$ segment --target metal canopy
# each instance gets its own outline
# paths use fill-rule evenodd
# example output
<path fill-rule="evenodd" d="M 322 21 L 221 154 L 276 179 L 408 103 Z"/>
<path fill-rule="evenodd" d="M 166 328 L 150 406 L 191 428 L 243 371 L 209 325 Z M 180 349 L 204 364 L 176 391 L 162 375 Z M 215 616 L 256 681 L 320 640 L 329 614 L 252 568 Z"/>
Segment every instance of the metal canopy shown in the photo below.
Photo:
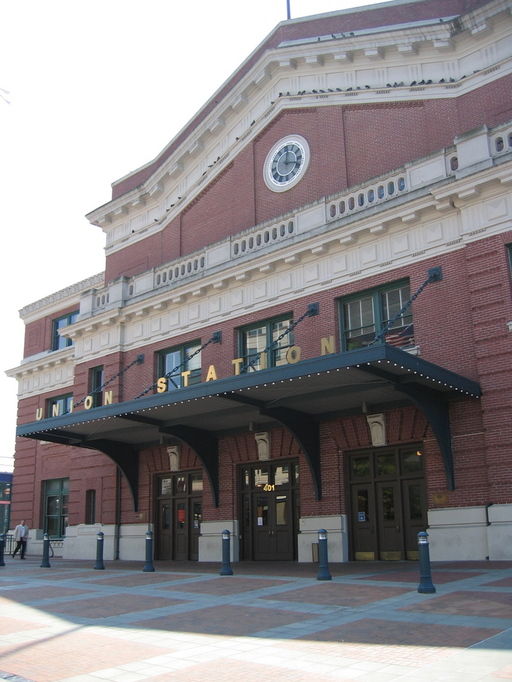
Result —
<path fill-rule="evenodd" d="M 218 441 L 222 436 L 247 430 L 260 431 L 281 425 L 297 439 L 310 467 L 317 499 L 321 499 L 319 423 L 324 419 L 360 414 L 364 402 L 368 412 L 374 413 L 413 403 L 424 413 L 438 441 L 444 462 L 449 490 L 454 488 L 453 462 L 448 407 L 449 400 L 466 396 L 477 398 L 482 394 L 478 383 L 389 345 L 382 345 L 305 360 L 297 363 L 217 380 L 121 403 L 91 409 L 21 425 L 16 431 L 19 436 L 99 450 L 116 461 L 128 480 L 136 509 L 138 493 L 138 453 L 148 447 L 178 440 L 190 446 L 199 458 L 208 476 L 215 506 L 219 504 Z"/>

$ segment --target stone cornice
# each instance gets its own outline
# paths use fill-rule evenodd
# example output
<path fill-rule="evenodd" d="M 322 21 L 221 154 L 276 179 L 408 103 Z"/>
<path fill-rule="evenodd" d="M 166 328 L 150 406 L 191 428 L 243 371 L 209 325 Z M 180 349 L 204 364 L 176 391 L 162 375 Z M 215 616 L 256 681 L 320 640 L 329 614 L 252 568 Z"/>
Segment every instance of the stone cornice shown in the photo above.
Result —
<path fill-rule="evenodd" d="M 190 256 L 187 262 L 205 258 L 205 266 L 189 276 L 173 281 L 163 279 L 163 273 L 182 266 L 185 261 L 172 263 L 122 281 L 123 292 L 111 296 L 111 307 L 96 305 L 95 300 L 110 288 L 91 293 L 90 313 L 82 312 L 78 322 L 69 328 L 69 336 L 75 340 L 94 334 L 108 333 L 120 324 L 126 328 L 134 324 L 143 326 L 151 316 L 174 315 L 176 311 L 190 307 L 199 309 L 210 298 L 227 296 L 246 287 L 263 286 L 263 279 L 278 278 L 291 271 L 318 268 L 322 259 L 346 261 L 347 265 L 340 269 L 341 276 L 352 280 L 367 277 L 374 270 L 391 270 L 444 252 L 461 248 L 467 243 L 509 229 L 504 189 L 512 182 L 511 166 L 512 152 L 505 152 L 498 163 L 457 179 L 455 172 L 446 174 L 443 181 L 436 175 L 457 150 L 454 149 L 421 159 L 405 168 L 351 189 L 344 194 L 327 198 L 282 217 L 280 221 L 250 229 L 213 247 L 222 252 L 217 261 L 210 258 L 207 251 Z M 375 190 L 401 177 L 407 178 L 408 190 L 389 197 L 374 206 L 365 205 L 347 215 L 332 215 L 329 207 L 352 196 L 357 200 L 360 193 Z M 369 252 L 384 240 L 395 244 L 396 254 L 390 258 L 371 257 L 368 268 L 349 267 L 350 253 Z M 490 213 L 495 217 L 486 224 L 474 212 L 474 205 L 484 206 L 484 196 L 492 203 L 503 203 L 499 211 L 494 204 Z M 507 137 L 512 130 L 509 124 L 490 131 L 478 130 L 474 136 L 477 143 L 481 135 Z M 256 235 L 276 230 L 276 241 L 257 249 Z M 412 182 L 419 169 L 421 179 L 431 175 L 431 180 L 414 188 Z M 262 297 L 259 306 L 268 306 L 268 295 Z M 333 277 L 326 267 L 326 278 L 331 282 Z M 430 236 L 421 236 L 425 225 Z M 239 316 L 241 311 L 233 309 L 232 316 Z M 460 212 L 465 212 L 465 219 L 461 223 Z M 240 247 L 236 253 L 233 249 L 234 243 Z M 147 344 L 155 340 L 150 334 Z M 207 320 L 201 319 L 200 328 Z"/>
<path fill-rule="evenodd" d="M 19 312 L 20 317 L 27 323 L 30 322 L 32 317 L 38 319 L 42 317 L 42 312 L 47 311 L 49 315 L 57 307 L 61 309 L 67 303 L 71 304 L 76 302 L 78 304 L 80 296 L 84 291 L 93 288 L 102 287 L 104 284 L 104 273 L 102 272 L 81 281 L 49 295 L 22 308 Z"/>

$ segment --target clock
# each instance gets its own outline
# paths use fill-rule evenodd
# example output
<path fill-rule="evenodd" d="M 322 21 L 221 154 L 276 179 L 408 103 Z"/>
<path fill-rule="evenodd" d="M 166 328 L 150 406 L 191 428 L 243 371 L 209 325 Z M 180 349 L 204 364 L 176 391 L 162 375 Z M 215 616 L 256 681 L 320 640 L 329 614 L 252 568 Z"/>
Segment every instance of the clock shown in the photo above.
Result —
<path fill-rule="evenodd" d="M 268 188 L 275 192 L 282 192 L 287 190 L 294 186 L 303 176 L 308 166 L 310 154 L 309 146 L 306 140 L 302 136 L 294 135 L 282 139 L 272 147 L 266 158 L 264 169 L 264 179 Z"/>

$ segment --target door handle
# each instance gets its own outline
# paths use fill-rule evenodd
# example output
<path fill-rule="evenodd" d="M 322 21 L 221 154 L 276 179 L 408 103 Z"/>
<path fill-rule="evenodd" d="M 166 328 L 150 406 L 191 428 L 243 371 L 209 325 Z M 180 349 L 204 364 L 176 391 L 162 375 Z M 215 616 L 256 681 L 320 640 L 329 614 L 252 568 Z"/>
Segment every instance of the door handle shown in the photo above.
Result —
<path fill-rule="evenodd" d="M 397 532 L 400 532 L 400 527 L 398 524 L 396 527 Z"/>

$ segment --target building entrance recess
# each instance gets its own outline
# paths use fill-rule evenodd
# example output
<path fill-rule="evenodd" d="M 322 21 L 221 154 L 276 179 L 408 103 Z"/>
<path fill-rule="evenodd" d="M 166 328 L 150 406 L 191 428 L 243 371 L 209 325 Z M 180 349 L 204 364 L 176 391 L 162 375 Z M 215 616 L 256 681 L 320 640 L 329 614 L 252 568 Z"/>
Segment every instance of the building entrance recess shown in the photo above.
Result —
<path fill-rule="evenodd" d="M 260 463 L 249 466 L 245 465 L 240 469 L 242 497 L 241 502 L 242 535 L 240 547 L 244 560 L 262 560 L 291 561 L 297 559 L 297 531 L 300 512 L 299 481 L 299 466 L 297 460 Z"/>
<path fill-rule="evenodd" d="M 426 485 L 424 475 L 424 457 L 419 446 L 413 445 L 403 448 L 373 450 L 349 455 L 347 463 L 350 501 L 351 557 L 356 560 L 418 560 L 417 533 L 426 529 L 427 515 Z"/>
<path fill-rule="evenodd" d="M 163 474 L 157 478 L 157 512 L 156 535 L 156 557 L 161 560 L 198 560 L 198 541 L 200 534 L 202 511 L 202 491 L 203 487 L 202 474 L 198 473 Z"/>

